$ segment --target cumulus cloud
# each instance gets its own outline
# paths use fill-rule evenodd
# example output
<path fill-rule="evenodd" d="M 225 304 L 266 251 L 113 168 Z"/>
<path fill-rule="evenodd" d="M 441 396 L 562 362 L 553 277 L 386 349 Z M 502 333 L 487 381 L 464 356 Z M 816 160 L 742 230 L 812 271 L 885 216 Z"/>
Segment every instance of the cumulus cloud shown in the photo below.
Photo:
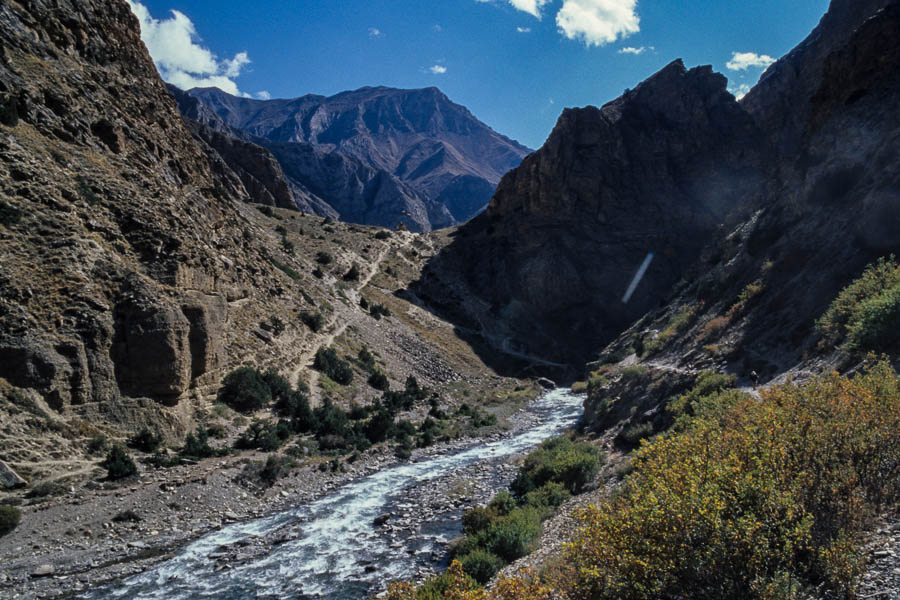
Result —
<path fill-rule="evenodd" d="M 441 75 L 447 73 L 447 67 L 439 64 L 432 65 L 434 66 L 429 67 L 428 71 L 436 75 Z"/>
<path fill-rule="evenodd" d="M 734 95 L 737 100 L 741 100 L 751 89 L 750 85 L 745 83 L 745 84 L 734 85 L 727 90 Z"/>
<path fill-rule="evenodd" d="M 646 47 L 645 45 L 640 47 L 626 47 L 619 49 L 617 53 L 619 54 L 640 55 L 647 51 L 654 51 L 656 47 L 652 46 Z"/>
<path fill-rule="evenodd" d="M 370 27 L 368 30 L 368 34 L 371 39 L 381 38 L 384 34 L 380 29 L 374 27 Z"/>
<path fill-rule="evenodd" d="M 762 55 L 751 52 L 733 52 L 731 60 L 726 65 L 728 69 L 736 71 L 745 70 L 756 67 L 766 68 L 776 61 L 769 55 Z"/>
<path fill-rule="evenodd" d="M 520 26 L 516 28 L 517 32 L 522 33 L 530 33 L 532 28 L 528 27 L 522 27 Z"/>
<path fill-rule="evenodd" d="M 602 46 L 627 37 L 640 31 L 640 19 L 636 12 L 636 0 L 564 0 L 563 5 L 557 15 L 556 22 L 561 33 L 567 38 L 582 41 L 588 46 Z"/>
<path fill-rule="evenodd" d="M 262 100 L 270 100 L 272 97 L 270 93 L 270 92 L 264 90 L 256 93 L 256 98 Z"/>
<path fill-rule="evenodd" d="M 233 58 L 220 60 L 213 52 L 202 46 L 195 27 L 191 20 L 181 12 L 173 10 L 169 19 L 158 20 L 153 18 L 146 7 L 138 1 L 127 0 L 132 11 L 140 21 L 141 39 L 147 47 L 162 78 L 166 81 L 182 89 L 189 89 L 195 87 L 217 87 L 228 93 L 235 95 L 247 95 L 241 93 L 235 81 L 245 67 L 251 62 L 246 52 L 237 53 Z"/>

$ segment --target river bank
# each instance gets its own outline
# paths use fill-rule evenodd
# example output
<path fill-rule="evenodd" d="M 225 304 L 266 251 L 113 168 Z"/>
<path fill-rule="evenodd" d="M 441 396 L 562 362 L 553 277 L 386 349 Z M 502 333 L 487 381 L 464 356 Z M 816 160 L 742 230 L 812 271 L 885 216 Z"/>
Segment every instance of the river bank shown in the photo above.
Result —
<path fill-rule="evenodd" d="M 345 463 L 346 472 L 325 472 L 312 465 L 299 468 L 267 489 L 249 489 L 241 475 L 255 457 L 251 455 L 208 460 L 196 465 L 146 473 L 137 480 L 113 489 L 98 489 L 76 497 L 73 492 L 28 511 L 17 533 L 0 541 L 0 597 L 22 599 L 66 597 L 79 594 L 107 582 L 122 579 L 166 562 L 189 543 L 232 523 L 279 514 L 290 509 L 295 513 L 349 485 L 402 464 L 387 447 L 366 452 L 356 463 Z M 413 551 L 392 547 L 422 560 L 409 561 L 423 574 L 434 568 L 452 531 L 441 532 L 426 550 L 415 536 L 438 515 L 448 523 L 457 523 L 462 510 L 489 497 L 507 483 L 513 471 L 496 460 L 491 466 L 490 448 L 541 425 L 547 414 L 534 406 L 518 412 L 510 422 L 510 431 L 495 433 L 488 438 L 459 440 L 415 451 L 406 466 L 484 448 L 486 455 L 461 469 L 449 470 L 412 495 L 417 501 L 405 504 L 401 497 L 388 504 L 379 534 L 392 545 L 409 542 Z M 265 554 L 267 548 L 294 540 L 305 528 L 285 529 L 215 558 L 220 568 L 234 569 L 239 563 Z"/>

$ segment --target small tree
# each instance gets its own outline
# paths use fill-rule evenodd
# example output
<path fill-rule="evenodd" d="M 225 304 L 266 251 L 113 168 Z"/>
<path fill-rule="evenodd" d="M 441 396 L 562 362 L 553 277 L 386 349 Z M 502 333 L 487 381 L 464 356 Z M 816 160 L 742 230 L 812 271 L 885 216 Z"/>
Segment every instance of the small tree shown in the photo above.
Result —
<path fill-rule="evenodd" d="M 342 278 L 346 281 L 358 281 L 360 277 L 360 272 L 358 267 L 355 263 Z"/>
<path fill-rule="evenodd" d="M 162 436 L 153 432 L 149 428 L 144 427 L 128 441 L 128 446 L 139 451 L 149 453 L 156 452 L 163 441 Z"/>
<path fill-rule="evenodd" d="M 223 386 L 219 391 L 219 401 L 240 412 L 250 412 L 260 409 L 269 403 L 272 398 L 270 389 L 264 377 L 252 367 L 242 367 L 228 374 L 223 381 Z"/>
<path fill-rule="evenodd" d="M 137 474 L 137 469 L 134 462 L 123 447 L 117 444 L 110 449 L 105 459 L 101 464 L 107 471 L 108 480 L 120 480 Z"/>
<path fill-rule="evenodd" d="M 18 508 L 11 506 L 0 506 L 0 538 L 11 532 L 17 527 L 20 522 L 21 514 Z"/>

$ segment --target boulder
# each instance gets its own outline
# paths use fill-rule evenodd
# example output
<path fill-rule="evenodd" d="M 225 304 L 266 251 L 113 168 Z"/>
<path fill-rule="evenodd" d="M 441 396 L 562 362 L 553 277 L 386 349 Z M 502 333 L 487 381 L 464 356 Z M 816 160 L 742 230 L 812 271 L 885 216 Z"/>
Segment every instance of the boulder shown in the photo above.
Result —
<path fill-rule="evenodd" d="M 0 488 L 5 489 L 13 489 L 27 486 L 27 481 L 16 473 L 15 471 L 4 462 L 0 460 Z"/>

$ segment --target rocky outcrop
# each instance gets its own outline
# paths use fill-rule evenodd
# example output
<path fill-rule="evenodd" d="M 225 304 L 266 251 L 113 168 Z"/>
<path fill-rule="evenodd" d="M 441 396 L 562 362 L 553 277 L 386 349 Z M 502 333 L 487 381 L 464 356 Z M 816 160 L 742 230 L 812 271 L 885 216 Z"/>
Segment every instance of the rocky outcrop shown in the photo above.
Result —
<path fill-rule="evenodd" d="M 171 85 L 166 85 L 167 89 L 175 99 L 188 127 L 197 139 L 207 144 L 216 155 L 221 158 L 230 170 L 238 176 L 251 200 L 256 203 L 283 208 L 296 208 L 297 204 L 291 189 L 278 162 L 270 152 L 258 145 L 242 139 L 241 133 L 228 127 L 195 98 Z"/>
<path fill-rule="evenodd" d="M 456 240 L 432 263 L 421 292 L 436 301 L 474 294 L 479 301 L 463 301 L 474 327 L 497 346 L 559 362 L 576 362 L 588 358 L 644 312 L 664 301 L 720 226 L 746 215 L 765 198 L 766 157 L 763 137 L 750 116 L 726 90 L 726 80 L 706 66 L 689 70 L 678 60 L 604 108 L 566 109 L 544 146 L 503 179 L 487 211 L 459 230 Z M 626 303 L 622 298 L 642 262 L 651 252 L 655 257 L 634 296 Z M 446 288 L 464 288 L 458 294 Z"/>
<path fill-rule="evenodd" d="M 0 383 L 34 390 L 52 410 L 110 421 L 139 412 L 133 397 L 172 405 L 217 382 L 236 357 L 229 347 L 241 347 L 241 361 L 264 355 L 275 361 L 279 355 L 244 333 L 248 325 L 283 311 L 276 298 L 284 293 L 285 277 L 269 260 L 268 235 L 248 220 L 242 203 L 251 200 L 279 206 L 293 206 L 293 195 L 274 158 L 263 148 L 207 130 L 188 131 L 140 39 L 138 22 L 125 1 L 38 1 L 0 3 Z M 232 322 L 226 301 L 238 297 L 250 303 L 239 322 Z M 189 421 L 192 412 L 184 410 L 169 421 Z M 228 162 L 241 163 L 237 174 Z"/>
<path fill-rule="evenodd" d="M 414 231 L 426 231 L 462 222 L 483 210 L 502 175 L 517 165 L 530 150 L 496 133 L 435 88 L 420 90 L 399 90 L 381 87 L 360 89 L 331 97 L 311 96 L 288 100 L 260 101 L 230 96 L 216 89 L 198 89 L 175 93 L 195 101 L 178 100 L 184 116 L 216 130 L 264 145 L 276 155 L 295 190 L 301 190 L 298 206 L 306 205 L 322 215 L 320 204 L 331 206 L 345 221 L 394 226 L 401 222 Z M 348 197 L 329 192 L 336 189 L 353 187 L 372 179 L 378 179 L 379 192 Z M 228 161 L 238 173 L 242 169 Z"/>
<path fill-rule="evenodd" d="M 27 481 L 20 476 L 4 462 L 0 460 L 0 489 L 7 490 L 27 486 Z"/>

